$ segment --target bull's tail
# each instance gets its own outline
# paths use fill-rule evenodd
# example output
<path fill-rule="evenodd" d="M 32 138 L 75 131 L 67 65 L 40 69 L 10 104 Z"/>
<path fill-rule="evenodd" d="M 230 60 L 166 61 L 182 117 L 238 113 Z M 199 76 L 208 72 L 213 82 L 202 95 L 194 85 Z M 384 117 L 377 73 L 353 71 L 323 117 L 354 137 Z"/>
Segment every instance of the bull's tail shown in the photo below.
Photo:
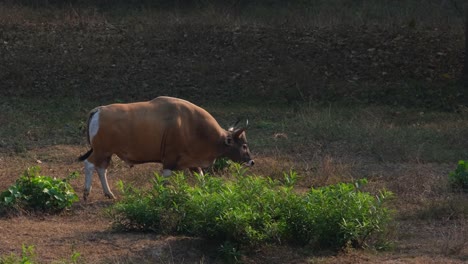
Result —
<path fill-rule="evenodd" d="M 89 129 L 90 122 L 95 113 L 99 110 L 99 107 L 97 107 L 90 111 L 87 122 L 86 133 L 87 137 L 87 141 L 90 145 L 91 144 L 90 140 Z M 89 157 L 93 151 L 92 147 L 89 151 L 82 155 L 78 158 L 78 161 L 83 161 Z"/>
<path fill-rule="evenodd" d="M 93 150 L 92 148 L 84 154 L 79 157 L 78 160 L 79 161 L 84 161 L 86 159 L 92 154 Z"/>

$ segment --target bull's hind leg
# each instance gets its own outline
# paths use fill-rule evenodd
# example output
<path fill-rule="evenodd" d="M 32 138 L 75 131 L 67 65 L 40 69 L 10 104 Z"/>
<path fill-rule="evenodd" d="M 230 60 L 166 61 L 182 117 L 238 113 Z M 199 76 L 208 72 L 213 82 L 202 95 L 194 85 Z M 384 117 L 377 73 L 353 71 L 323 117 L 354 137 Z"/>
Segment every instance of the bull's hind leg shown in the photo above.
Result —
<path fill-rule="evenodd" d="M 95 168 L 94 164 L 90 162 L 87 160 L 84 161 L 85 165 L 85 186 L 84 190 L 83 199 L 86 201 L 88 197 L 92 187 L 92 178 Z"/>
<path fill-rule="evenodd" d="M 85 162 L 85 186 L 83 199 L 86 201 L 88 197 L 92 187 L 92 176 L 95 169 L 99 176 L 104 193 L 106 197 L 111 198 L 115 198 L 114 194 L 110 190 L 107 179 L 107 168 L 109 164 L 111 156 L 105 156 L 97 154 L 95 150 Z"/>

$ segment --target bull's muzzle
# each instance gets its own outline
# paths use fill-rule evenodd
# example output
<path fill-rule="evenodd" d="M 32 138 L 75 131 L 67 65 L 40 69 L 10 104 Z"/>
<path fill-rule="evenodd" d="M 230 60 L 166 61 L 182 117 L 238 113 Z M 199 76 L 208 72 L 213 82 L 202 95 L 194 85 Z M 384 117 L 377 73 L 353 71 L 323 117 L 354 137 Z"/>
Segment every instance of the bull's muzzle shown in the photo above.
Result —
<path fill-rule="evenodd" d="M 249 160 L 246 164 L 246 166 L 250 167 L 254 165 L 255 164 L 254 160 Z"/>

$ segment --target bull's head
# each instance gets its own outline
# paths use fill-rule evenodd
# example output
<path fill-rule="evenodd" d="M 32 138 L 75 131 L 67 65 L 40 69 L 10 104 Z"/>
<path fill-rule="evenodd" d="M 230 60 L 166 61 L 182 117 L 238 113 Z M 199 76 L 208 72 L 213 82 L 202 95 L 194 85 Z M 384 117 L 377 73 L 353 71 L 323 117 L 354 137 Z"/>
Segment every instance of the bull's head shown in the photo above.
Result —
<path fill-rule="evenodd" d="M 251 157 L 251 154 L 247 144 L 247 141 L 245 132 L 245 128 L 240 128 L 236 129 L 233 127 L 227 131 L 228 133 L 225 139 L 225 144 L 228 150 L 225 152 L 225 156 L 230 159 L 236 162 L 244 163 L 248 166 L 254 165 L 254 161 Z"/>

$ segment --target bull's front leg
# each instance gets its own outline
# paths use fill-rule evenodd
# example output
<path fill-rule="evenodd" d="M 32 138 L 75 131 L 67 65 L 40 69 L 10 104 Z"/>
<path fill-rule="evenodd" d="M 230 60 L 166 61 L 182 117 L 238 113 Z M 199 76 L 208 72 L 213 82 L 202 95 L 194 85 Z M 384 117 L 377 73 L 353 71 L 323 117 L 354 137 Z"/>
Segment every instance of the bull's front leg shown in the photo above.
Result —
<path fill-rule="evenodd" d="M 192 167 L 194 168 L 190 168 L 190 172 L 193 174 L 196 173 L 200 175 L 201 176 L 203 176 L 204 175 L 203 170 L 199 167 Z"/>

